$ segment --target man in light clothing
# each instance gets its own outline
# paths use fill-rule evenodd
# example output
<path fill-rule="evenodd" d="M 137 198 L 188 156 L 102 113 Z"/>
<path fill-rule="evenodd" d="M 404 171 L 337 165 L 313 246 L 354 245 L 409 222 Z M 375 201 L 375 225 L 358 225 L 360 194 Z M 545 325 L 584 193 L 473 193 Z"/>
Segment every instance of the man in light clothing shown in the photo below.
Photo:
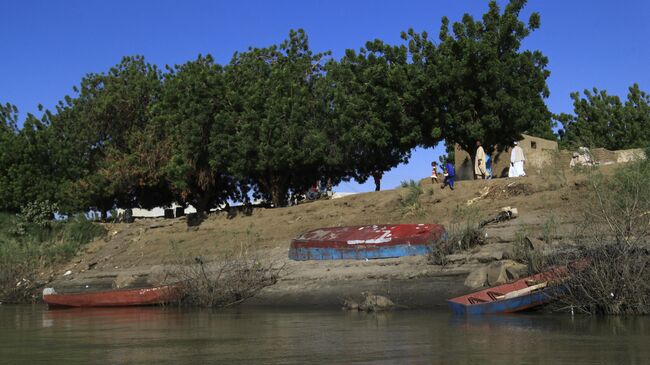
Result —
<path fill-rule="evenodd" d="M 509 170 L 508 177 L 519 177 L 526 176 L 524 169 L 524 163 L 525 159 L 523 149 L 519 146 L 518 142 L 514 142 L 514 146 L 511 152 L 511 164 Z"/>
<path fill-rule="evenodd" d="M 476 179 L 485 179 L 487 175 L 486 162 L 486 156 L 480 140 L 476 140 L 477 149 L 475 159 L 475 163 L 474 172 L 476 176 Z"/>

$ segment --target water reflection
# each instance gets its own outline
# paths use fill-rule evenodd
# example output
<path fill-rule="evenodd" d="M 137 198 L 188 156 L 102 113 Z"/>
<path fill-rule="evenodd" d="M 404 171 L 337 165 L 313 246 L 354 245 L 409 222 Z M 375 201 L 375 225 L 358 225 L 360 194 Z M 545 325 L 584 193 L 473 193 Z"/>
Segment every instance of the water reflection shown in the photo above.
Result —
<path fill-rule="evenodd" d="M 648 318 L 608 318 L 602 319 L 538 314 L 477 317 L 468 318 L 453 316 L 446 311 L 398 312 L 370 314 L 336 311 L 311 311 L 231 310 L 227 311 L 183 310 L 172 308 L 139 308 L 48 311 L 41 306 L 0 306 L 0 363 L 97 364 L 188 364 L 206 363 L 227 364 L 384 364 L 407 363 L 456 364 L 547 364 L 650 363 L 650 351 L 645 344 L 649 341 Z"/>

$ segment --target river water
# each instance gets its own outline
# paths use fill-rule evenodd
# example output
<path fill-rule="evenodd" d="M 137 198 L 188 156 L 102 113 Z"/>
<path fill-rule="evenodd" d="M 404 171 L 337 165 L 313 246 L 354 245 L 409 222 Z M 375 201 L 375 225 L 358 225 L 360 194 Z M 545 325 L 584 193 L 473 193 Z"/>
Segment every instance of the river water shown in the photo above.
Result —
<path fill-rule="evenodd" d="M 152 308 L 47 310 L 45 306 L 20 306 L 0 305 L 0 364 L 311 364 L 650 364 L 650 318 L 594 318 L 563 315 L 525 314 L 472 318 L 456 317 L 445 311 L 404 311 L 376 314 L 353 313 L 344 311 L 235 309 L 222 311 Z"/>

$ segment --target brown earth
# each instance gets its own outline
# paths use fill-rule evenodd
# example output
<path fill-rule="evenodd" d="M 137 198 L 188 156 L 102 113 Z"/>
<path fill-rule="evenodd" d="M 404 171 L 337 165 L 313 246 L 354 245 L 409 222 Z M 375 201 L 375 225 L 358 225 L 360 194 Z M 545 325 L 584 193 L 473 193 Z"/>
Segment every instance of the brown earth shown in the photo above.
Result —
<path fill-rule="evenodd" d="M 362 292 L 369 291 L 385 295 L 400 304 L 412 307 L 426 307 L 444 304 L 445 299 L 470 291 L 464 284 L 469 273 L 492 262 L 510 258 L 515 241 L 526 235 L 536 238 L 550 237 L 554 241 L 571 240 L 581 219 L 579 211 L 587 192 L 586 176 L 573 172 L 548 169 L 535 176 L 521 178 L 458 182 L 454 191 L 431 185 L 428 179 L 420 181 L 424 191 L 418 199 L 420 207 L 402 207 L 402 199 L 409 193 L 407 188 L 360 194 L 333 200 L 323 200 L 291 207 L 270 209 L 255 208 L 251 216 L 238 215 L 230 218 L 226 213 L 213 213 L 198 227 L 188 227 L 184 219 L 141 219 L 132 224 L 106 224 L 108 235 L 91 243 L 70 262 L 56 270 L 49 285 L 62 291 L 80 288 L 106 288 L 159 283 L 174 266 L 190 262 L 192 258 L 201 255 L 206 262 L 243 249 L 261 260 L 270 260 L 286 266 L 278 283 L 263 290 L 249 305 L 316 306 L 338 306 L 347 298 L 359 298 Z M 365 261 L 346 260 L 297 262 L 289 260 L 287 255 L 291 239 L 302 232 L 320 227 L 385 223 L 439 223 L 445 225 L 451 236 L 469 219 L 477 222 L 494 216 L 505 206 L 517 208 L 519 215 L 515 220 L 486 226 L 486 243 L 469 251 L 449 256 L 446 266 L 431 265 L 425 256 Z M 612 167 L 607 165 L 602 171 L 609 173 Z"/>

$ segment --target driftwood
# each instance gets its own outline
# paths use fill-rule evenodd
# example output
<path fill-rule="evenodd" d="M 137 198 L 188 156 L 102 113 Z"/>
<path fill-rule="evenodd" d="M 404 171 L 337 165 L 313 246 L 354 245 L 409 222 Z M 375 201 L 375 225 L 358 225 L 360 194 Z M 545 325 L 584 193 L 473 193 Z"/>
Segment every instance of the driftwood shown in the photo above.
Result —
<path fill-rule="evenodd" d="M 517 290 L 507 293 L 504 295 L 496 296 L 497 301 L 498 300 L 515 298 L 521 296 L 526 295 L 534 291 L 547 287 L 548 282 L 542 282 L 542 283 L 531 286 L 521 289 Z"/>

